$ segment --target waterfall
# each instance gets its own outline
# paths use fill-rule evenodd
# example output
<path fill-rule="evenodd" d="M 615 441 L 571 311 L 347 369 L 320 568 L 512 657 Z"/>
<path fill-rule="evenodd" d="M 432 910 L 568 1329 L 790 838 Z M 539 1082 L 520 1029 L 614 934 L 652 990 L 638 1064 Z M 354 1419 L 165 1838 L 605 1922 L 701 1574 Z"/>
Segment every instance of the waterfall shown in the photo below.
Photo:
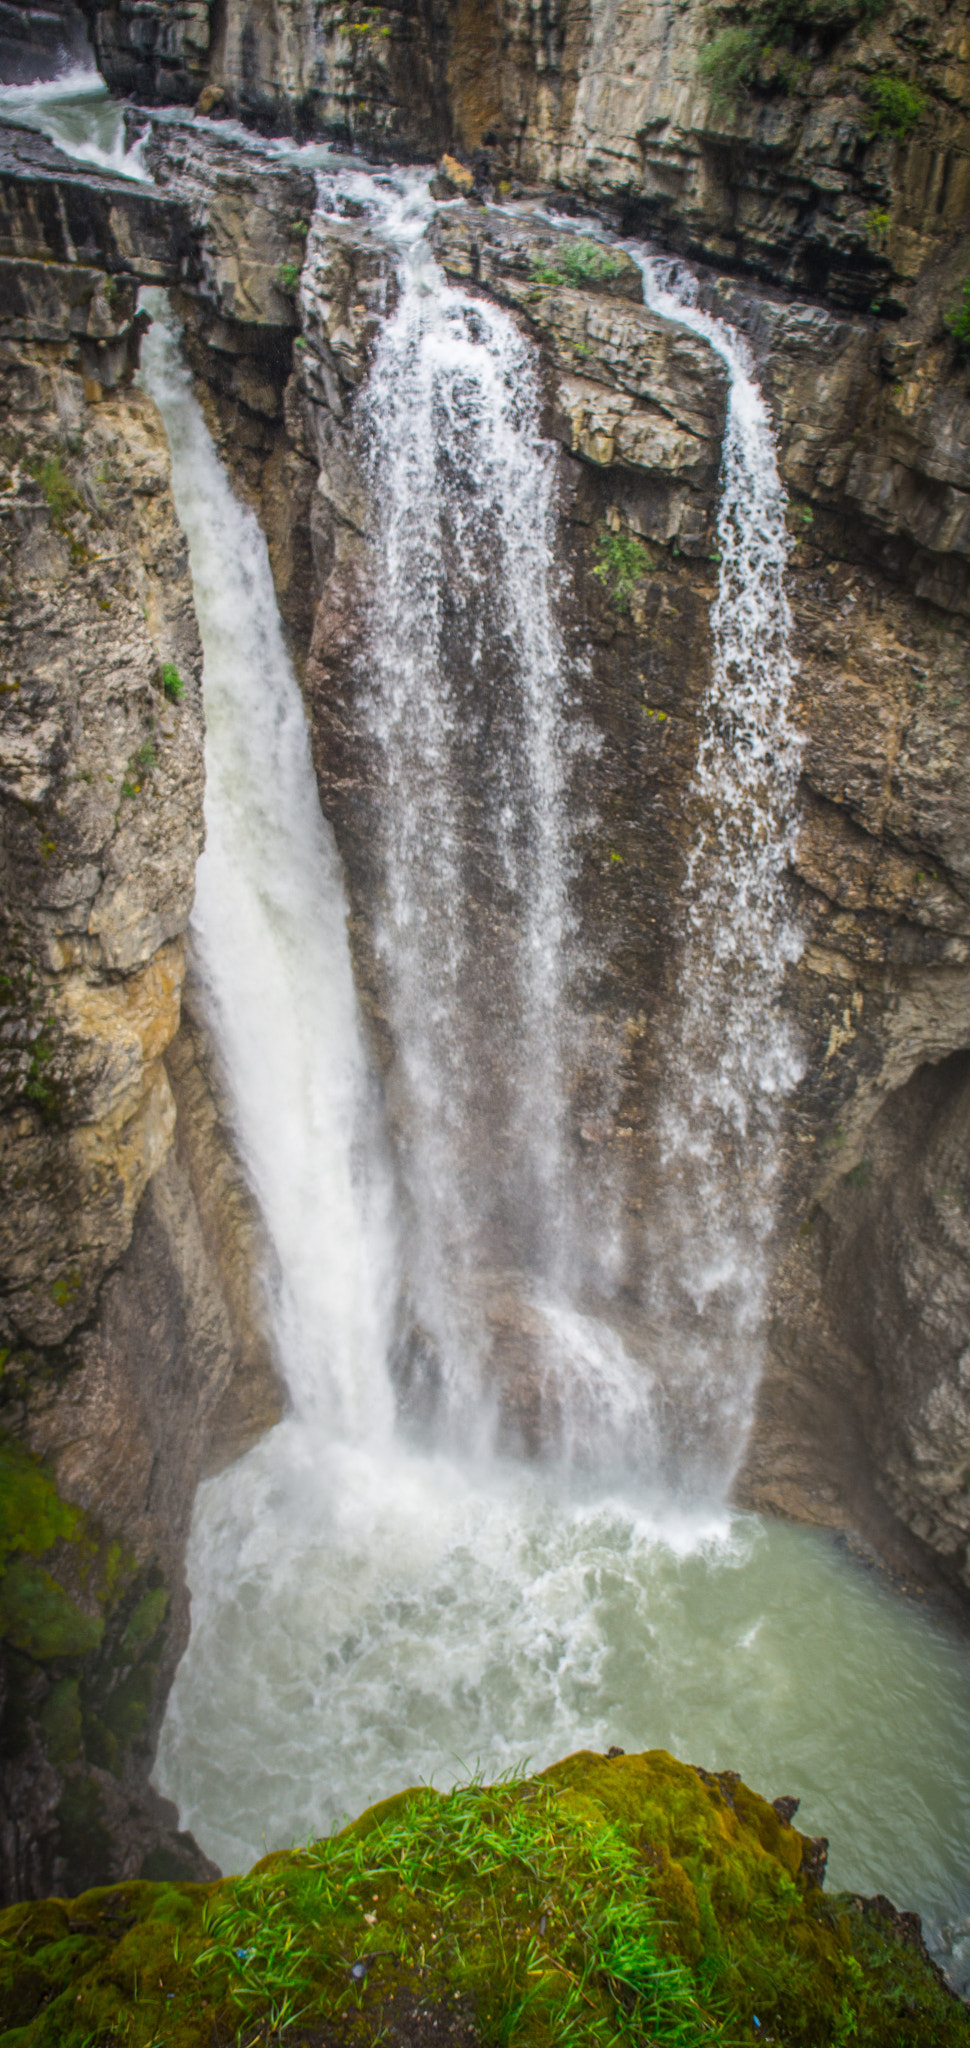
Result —
<path fill-rule="evenodd" d="M 548 1763 L 569 1749 L 657 1746 L 802 1797 L 801 1825 L 833 1832 L 832 1884 L 867 1894 L 879 1886 L 937 1923 L 965 1919 L 969 1780 L 966 1646 L 815 1532 L 656 1499 L 642 1478 L 670 1464 L 669 1416 L 609 1322 L 592 1318 L 570 1262 L 586 1223 L 572 1205 L 561 1265 L 550 1242 L 558 1225 L 545 1145 L 564 1148 L 572 1022 L 551 1035 L 552 1107 L 528 1108 L 525 1048 L 584 963 L 570 919 L 570 765 L 578 731 L 555 635 L 556 583 L 547 552 L 552 496 L 527 382 L 517 404 L 498 367 L 531 363 L 497 320 L 446 292 L 418 246 L 430 206 L 416 173 L 368 174 L 344 166 L 335 174 L 352 193 L 398 195 L 400 236 L 436 305 L 410 308 L 397 333 L 414 392 L 436 346 L 465 358 L 467 373 L 436 372 L 409 464 L 430 413 L 458 471 L 469 449 L 491 478 L 460 520 L 455 500 L 442 508 L 442 543 L 477 582 L 459 618 L 498 636 L 525 687 L 493 757 L 530 779 L 531 803 L 502 817 L 497 775 L 481 820 L 489 874 L 519 937 L 503 966 L 516 1027 L 503 1115 L 521 1155 L 537 1146 L 529 1198 L 539 1221 L 515 1252 L 540 1331 L 535 1352 L 562 1414 L 553 1454 L 534 1462 L 484 1455 L 480 1432 L 428 1448 L 398 1430 L 388 1360 L 403 1257 L 421 1267 L 419 1221 L 394 1228 L 395 1191 L 360 1036 L 346 942 L 341 872 L 318 808 L 299 696 L 285 655 L 264 544 L 252 517 L 235 502 L 161 317 L 148 337 L 144 373 L 166 419 L 204 643 L 209 831 L 191 943 L 232 1094 L 238 1141 L 263 1210 L 271 1247 L 267 1303 L 293 1411 L 244 1458 L 199 1490 L 188 1561 L 194 1627 L 169 1703 L 155 1776 L 208 1850 L 228 1869 L 335 1824 L 404 1784 Z M 752 1363 L 739 1334 L 756 1324 L 778 1154 L 778 1117 L 797 1056 L 771 1023 L 772 998 L 796 944 L 781 889 L 795 758 L 783 702 L 790 678 L 783 585 L 784 539 L 768 422 L 736 340 L 688 301 L 686 280 L 646 264 L 647 295 L 735 358 L 722 506 L 715 674 L 697 771 L 679 1038 L 664 1125 L 667 1186 L 682 1185 L 655 1322 L 672 1350 L 674 1326 L 706 1313 L 721 1363 L 733 1351 L 746 1390 Z M 519 557 L 533 579 L 524 611 L 484 575 L 473 533 L 478 511 L 494 524 L 524 461 L 542 481 Z M 448 711 L 442 758 L 457 772 L 467 700 L 448 656 L 449 590 L 398 518 L 398 543 L 430 577 L 412 676 L 443 652 Z M 515 1220 L 514 1187 L 500 1158 L 491 1207 L 468 1175 L 450 1261 L 477 1217 L 502 1258 Z M 440 742 L 406 723 L 384 727 L 376 689 L 366 711 L 386 771 Z M 735 1171 L 725 1275 L 711 1268 L 717 1246 L 704 1192 L 723 1157 Z M 532 943 L 527 874 L 552 895 L 553 956 L 521 973 Z M 105 93 L 90 92 L 76 119 L 93 146 L 114 153 L 120 126 Z M 493 462 L 486 403 L 526 445 Z M 57 92 L 44 86 L 16 112 L 56 130 Z M 454 932 L 456 983 L 472 975 L 476 924 Z M 715 1386 L 706 1413 L 736 1439 L 748 1393 L 732 1416 Z M 468 1276 L 460 1258 L 453 1292 L 446 1261 L 439 1344 Z M 452 786 L 434 792 L 443 852 L 449 811 L 465 827 Z M 710 1148 L 690 1126 L 687 1072 L 694 1071 Z M 376 423 L 370 446 L 375 486 L 393 452 Z M 389 886 L 382 932 L 389 952 L 404 944 Z M 436 1275 L 426 1267 L 413 1306 L 431 1318 Z M 528 699 L 530 674 L 551 692 L 537 728 Z M 393 614 L 387 589 L 372 616 L 376 647 Z M 374 536 L 388 546 L 394 507 L 382 499 Z M 416 1150 L 407 1166 L 412 1212 L 422 1197 Z M 704 970 L 705 932 L 727 949 Z M 464 1161 L 446 1122 L 440 1156 Z M 458 1110 L 475 1124 L 479 1107 L 459 1090 Z M 685 1351 L 682 1406 L 693 1399 Z M 714 781 L 719 809 L 700 817 Z"/>
<path fill-rule="evenodd" d="M 200 1488 L 188 1559 L 194 1629 L 169 1702 L 155 1775 L 211 1854 L 236 1869 L 265 1849 L 322 1832 L 404 1783 L 548 1762 L 569 1748 L 658 1745 L 802 1794 L 809 1829 L 839 1818 L 840 1882 L 866 1890 L 878 1879 L 942 1917 L 962 1901 L 966 1749 L 965 1656 L 810 1533 L 651 1500 L 642 1478 L 663 1463 L 644 1375 L 613 1330 L 577 1305 L 538 1233 L 528 1248 L 537 1317 L 553 1344 L 546 1372 L 563 1399 L 557 1454 L 532 1464 L 485 1455 L 474 1431 L 435 1450 L 396 1431 L 388 1359 L 399 1280 L 391 1185 L 358 1029 L 338 864 L 317 804 L 300 701 L 282 643 L 265 546 L 252 517 L 234 501 L 168 333 L 157 320 L 146 345 L 146 378 L 165 415 L 204 641 L 209 833 L 192 941 L 233 1096 L 237 1134 L 275 1248 L 268 1301 L 294 1411 L 237 1464 Z M 501 874 L 523 947 L 530 942 L 522 848 L 564 908 L 554 983 L 538 978 L 542 1007 L 569 982 L 569 688 L 555 662 L 551 867 L 531 820 L 482 812 L 491 872 Z M 455 426 L 463 393 L 474 414 L 490 384 L 498 412 L 514 404 L 494 369 L 508 343 L 457 300 L 404 314 L 398 332 L 413 379 L 423 350 L 465 353 L 466 382 L 446 369 L 436 389 Z M 536 778 L 545 756 L 524 702 L 503 757 Z M 530 643 L 495 586 L 480 613 L 521 656 Z M 413 744 L 405 719 L 384 738 L 375 691 L 365 710 L 388 769 Z M 548 579 L 535 630 L 554 620 L 555 587 L 537 518 L 527 557 Z M 410 653 L 418 682 L 438 643 L 434 604 Z M 522 411 L 502 414 L 542 464 L 526 393 Z M 524 1035 L 532 1013 L 512 955 L 507 972 Z M 376 647 L 394 609 L 386 589 L 371 620 Z M 453 536 L 445 540 L 476 567 L 472 528 Z M 441 848 L 454 788 L 436 791 Z M 419 520 L 398 542 L 421 564 Z M 872 1742 L 872 1697 L 892 1720 Z M 381 547 L 395 526 L 389 498 L 377 533 Z M 389 887 L 385 942 L 399 945 Z M 503 502 L 497 487 L 481 495 L 489 518 Z M 805 1716 L 804 1701 L 822 1695 L 826 1716 Z M 569 1038 L 554 1045 L 564 1088 Z M 369 445 L 382 475 L 385 455 L 379 433 Z M 460 734 L 441 740 L 453 768 Z M 513 1060 L 512 1105 L 525 1068 Z M 461 980 L 463 926 L 454 939 Z"/>
<path fill-rule="evenodd" d="M 570 1091 L 589 1034 L 579 1007 L 585 960 L 571 905 L 576 765 L 593 739 L 576 715 L 572 677 L 557 618 L 555 457 L 539 433 L 540 395 L 535 354 L 506 312 L 447 283 L 422 235 L 430 212 L 425 188 L 372 177 L 324 174 L 304 275 L 311 321 L 316 250 L 349 196 L 395 251 L 398 300 L 382 327 L 356 419 L 373 512 L 371 598 L 357 691 L 357 742 L 376 790 L 374 830 L 382 873 L 375 932 L 395 1056 L 390 1091 L 404 1195 L 409 1397 L 427 1433 L 523 1441 L 549 1458 L 642 1470 L 652 1430 L 649 1376 L 586 1307 L 609 1256 L 572 1137 Z"/>
<path fill-rule="evenodd" d="M 713 665 L 688 805 L 693 835 L 685 885 L 686 928 L 678 987 L 679 1012 L 670 1049 L 660 1119 L 660 1216 L 652 1235 L 651 1306 L 668 1338 L 675 1368 L 667 1381 L 669 1429 L 664 1453 L 674 1484 L 703 1492 L 728 1480 L 743 1448 L 760 1371 L 768 1260 L 778 1190 L 781 1115 L 802 1070 L 795 1034 L 780 1012 L 783 979 L 802 946 L 787 894 L 801 740 L 788 715 L 795 670 L 784 575 L 790 546 L 770 416 L 741 336 L 697 305 L 697 280 L 682 266 L 635 250 L 648 308 L 702 336 L 729 371 L 729 397 L 717 522 L 718 594 L 712 611 Z"/>
<path fill-rule="evenodd" d="M 272 1245 L 269 1322 L 292 1401 L 299 1416 L 345 1434 L 381 1437 L 391 1426 L 393 1407 L 386 1362 L 396 1283 L 390 1189 L 361 1037 L 346 941 L 343 887 L 333 836 L 321 817 L 302 702 L 283 640 L 265 542 L 253 513 L 239 504 L 211 442 L 160 293 L 144 294 L 155 320 L 143 348 L 143 380 L 162 411 L 170 444 L 176 506 L 188 540 L 204 655 L 207 732 L 206 846 L 199 864 L 191 930 L 192 956 L 227 1079 L 236 1136 Z"/>
<path fill-rule="evenodd" d="M 531 351 L 505 314 L 451 289 L 430 265 L 405 266 L 399 305 L 381 333 L 362 413 L 377 530 L 377 581 L 367 655 L 366 721 L 379 751 L 384 898 L 377 942 L 390 983 L 392 1028 L 403 1077 L 402 1150 L 415 1234 L 412 1275 L 417 1315 L 453 1392 L 467 1409 L 469 1369 L 480 1388 L 488 1374 L 480 1298 L 484 1274 L 525 1265 L 551 1285 L 563 1255 L 568 1204 L 561 1045 L 568 844 L 563 696 L 565 661 L 554 614 L 552 463 L 537 435 L 538 394 Z"/>

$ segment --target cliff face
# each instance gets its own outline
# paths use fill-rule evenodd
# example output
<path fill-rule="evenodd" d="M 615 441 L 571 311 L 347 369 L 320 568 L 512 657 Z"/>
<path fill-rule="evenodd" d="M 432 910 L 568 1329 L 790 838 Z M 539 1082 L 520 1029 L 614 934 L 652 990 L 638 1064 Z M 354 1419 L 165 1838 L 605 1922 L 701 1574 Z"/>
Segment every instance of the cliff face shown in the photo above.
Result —
<path fill-rule="evenodd" d="M 58 166 L 57 153 L 15 132 L 4 155 L 7 235 L 0 261 L 0 382 L 5 425 L 0 453 L 2 695 L 0 699 L 0 861 L 3 875 L 0 1103 L 0 1359 L 2 1367 L 0 1562 L 4 1774 L 0 1796 L 0 1881 L 8 1897 L 138 1872 L 153 1856 L 191 1876 L 207 1867 L 170 1806 L 145 1789 L 145 1767 L 188 1621 L 182 1554 L 197 1477 L 273 1420 L 279 1405 L 259 1324 L 256 1220 L 213 1101 L 201 1028 L 181 1023 L 185 929 L 204 832 L 200 654 L 183 539 L 171 500 L 166 439 L 152 403 L 130 384 L 140 329 L 134 306 L 139 276 L 177 276 L 184 220 L 150 199 L 150 233 L 139 238 L 142 196 Z M 44 223 L 80 240 L 85 207 L 114 222 L 100 263 L 50 245 Z"/>
<path fill-rule="evenodd" d="M 194 101 L 198 96 L 269 129 L 326 135 L 371 150 L 428 158 L 444 146 L 487 151 L 500 174 L 553 185 L 621 211 L 628 225 L 705 260 L 739 266 L 794 289 L 862 307 L 908 282 L 965 222 L 970 186 L 967 101 L 970 48 L 963 14 L 938 0 L 914 16 L 904 5 L 866 8 L 852 0 L 815 10 L 797 0 L 771 13 L 754 0 L 706 12 L 660 0 L 637 6 L 620 0 L 555 0 L 540 13 L 516 0 L 408 0 L 402 5 L 356 7 L 337 0 L 228 0 L 217 9 L 203 0 L 151 0 L 135 12 L 112 1 L 86 0 L 101 67 L 111 86 L 148 101 Z M 911 122 L 895 100 L 880 121 L 872 82 L 889 76 L 920 88 Z M 727 30 L 735 32 L 733 68 L 730 45 L 705 56 Z"/>

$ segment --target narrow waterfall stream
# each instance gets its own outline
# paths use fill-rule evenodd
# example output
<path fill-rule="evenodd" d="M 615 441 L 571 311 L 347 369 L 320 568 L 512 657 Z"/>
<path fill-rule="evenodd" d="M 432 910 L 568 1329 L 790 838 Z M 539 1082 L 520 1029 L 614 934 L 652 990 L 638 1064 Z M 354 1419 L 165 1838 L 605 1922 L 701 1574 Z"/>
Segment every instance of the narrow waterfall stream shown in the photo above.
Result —
<path fill-rule="evenodd" d="M 697 280 L 682 265 L 639 254 L 645 303 L 654 312 L 687 326 L 713 349 L 729 372 L 729 394 L 717 528 L 719 587 L 712 615 L 714 646 L 712 684 L 689 797 L 694 835 L 685 889 L 687 929 L 680 975 L 680 1023 L 661 1111 L 661 1154 L 664 1170 L 663 1241 L 653 1245 L 653 1293 L 663 1324 L 682 1333 L 685 1392 L 691 1415 L 690 1438 L 678 1461 L 690 1484 L 716 1485 L 742 1453 L 760 1372 L 767 1258 L 777 1191 L 781 1110 L 802 1073 L 796 1044 L 779 1008 L 784 973 L 802 949 L 786 895 L 801 741 L 788 716 L 794 669 L 784 574 L 790 546 L 770 419 L 742 337 L 697 305 Z"/>
<path fill-rule="evenodd" d="M 545 453 L 538 435 L 529 352 L 505 316 L 448 288 L 421 242 L 431 205 L 418 174 L 371 174 L 335 172 L 379 208 L 401 258 L 405 290 L 379 350 L 370 392 L 372 460 L 382 476 L 380 542 L 393 569 L 372 622 L 372 733 L 386 764 L 388 892 L 380 942 L 401 1026 L 402 1095 L 386 1132 L 364 1053 L 348 952 L 340 865 L 318 804 L 300 695 L 284 649 L 264 540 L 223 473 L 161 307 L 145 344 L 143 377 L 166 421 L 205 654 L 208 843 L 200 868 L 192 944 L 227 1073 L 238 1137 L 275 1253 L 267 1298 L 292 1412 L 245 1457 L 200 1490 L 188 1562 L 194 1622 L 163 1730 L 155 1779 L 224 1869 L 243 1868 L 264 1849 L 324 1831 L 401 1784 L 548 1761 L 578 1746 L 665 1747 L 699 1765 L 736 1768 L 764 1792 L 801 1795 L 803 1828 L 832 1835 L 831 1879 L 918 1908 L 933 1934 L 967 1915 L 965 1848 L 970 1817 L 970 1650 L 943 1622 L 900 1599 L 828 1537 L 710 1505 L 673 1506 L 656 1447 L 648 1378 L 586 1300 L 607 1256 L 595 1240 L 569 1265 L 586 1227 L 560 1208 L 561 1074 L 572 1043 L 567 991 L 581 939 L 570 927 L 569 762 L 568 660 L 559 638 Z M 504 969 L 522 1051 L 500 1103 L 510 1142 L 482 1174 L 482 1095 L 463 1063 L 465 1002 L 486 1022 L 495 991 L 475 983 L 475 911 L 455 849 L 462 749 L 476 744 L 447 661 L 435 552 L 459 565 L 462 626 L 499 639 L 520 707 L 491 738 L 497 773 L 480 840 L 519 937 Z M 794 942 L 781 916 L 758 947 L 734 920 L 738 950 L 719 964 L 714 1001 L 728 1007 L 753 961 L 759 1005 L 743 1022 L 771 1085 L 753 1105 L 741 1070 L 703 1083 L 715 1127 L 711 1153 L 685 1149 L 676 1097 L 664 1147 L 687 1192 L 708 1187 L 719 1145 L 751 1147 L 770 1183 L 776 1113 L 797 1056 L 774 1032 L 771 996 Z M 531 1463 L 496 1438 L 482 1373 L 489 1321 L 478 1281 L 503 1274 L 522 1206 L 532 1217 L 528 1259 L 512 1282 L 536 1314 L 540 1355 L 572 1420 Z M 719 1303 L 728 1352 L 741 1342 L 768 1228 L 753 1196 L 736 1243 L 716 1208 L 695 1267 L 674 1257 L 677 1299 Z M 443 1427 L 401 1430 L 391 1365 L 406 1267 L 409 1316 L 431 1342 Z M 755 834 L 747 901 L 772 889 L 784 833 L 787 730 L 768 735 L 754 707 L 753 790 L 741 773 L 738 804 L 761 802 L 759 745 L 781 752 L 774 837 Z M 718 908 L 695 862 L 681 1059 L 693 1045 L 691 954 Z M 699 1383 L 710 1426 L 724 1426 L 724 1479 L 749 1398 Z M 463 522 L 441 498 L 442 476 L 460 454 L 476 480 Z M 697 775 L 722 775 L 713 727 Z M 730 666 L 732 624 L 721 612 L 719 646 Z M 529 534 L 516 531 L 515 505 L 530 506 Z M 646 271 L 653 304 L 669 286 Z"/>

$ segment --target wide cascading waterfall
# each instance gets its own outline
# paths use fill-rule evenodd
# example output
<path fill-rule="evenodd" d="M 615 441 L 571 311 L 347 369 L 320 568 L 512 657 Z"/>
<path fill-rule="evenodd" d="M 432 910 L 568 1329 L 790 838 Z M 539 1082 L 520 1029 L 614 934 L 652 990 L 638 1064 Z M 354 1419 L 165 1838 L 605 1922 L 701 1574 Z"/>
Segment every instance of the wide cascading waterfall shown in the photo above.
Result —
<path fill-rule="evenodd" d="M 682 266 L 635 251 L 649 309 L 687 326 L 708 343 L 725 364 L 730 380 L 718 516 L 719 586 L 712 614 L 713 667 L 688 806 L 693 835 L 685 887 L 686 929 L 678 987 L 679 1011 L 669 1051 L 660 1125 L 660 1218 L 651 1236 L 651 1306 L 672 1350 L 666 1373 L 664 1458 L 674 1486 L 703 1494 L 728 1483 L 746 1439 L 760 1367 L 768 1258 L 775 1217 L 783 1105 L 802 1072 L 796 1040 L 780 1009 L 783 978 L 802 946 L 786 893 L 801 742 L 789 715 L 794 669 L 785 575 L 789 545 L 770 417 L 742 337 L 697 304 L 697 280 Z"/>

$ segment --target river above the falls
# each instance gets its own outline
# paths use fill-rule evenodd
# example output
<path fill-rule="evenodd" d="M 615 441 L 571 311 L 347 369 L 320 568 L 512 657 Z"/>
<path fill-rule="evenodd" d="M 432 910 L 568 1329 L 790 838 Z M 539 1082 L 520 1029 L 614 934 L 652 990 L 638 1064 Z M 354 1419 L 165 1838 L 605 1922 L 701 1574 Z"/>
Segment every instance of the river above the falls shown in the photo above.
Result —
<path fill-rule="evenodd" d="M 193 943 L 238 1093 L 241 1144 L 280 1260 L 272 1308 L 296 1410 L 237 1465 L 200 1488 L 188 1560 L 193 1626 L 163 1727 L 154 1779 L 223 1869 L 244 1868 L 263 1851 L 328 1830 L 401 1785 L 540 1766 L 577 1747 L 666 1748 L 695 1765 L 739 1770 L 759 1792 L 800 1796 L 802 1829 L 831 1836 L 830 1886 L 883 1892 L 920 1913 L 959 1977 L 970 1974 L 966 1845 L 970 1831 L 970 1646 L 946 1620 L 906 1597 L 832 1537 L 715 1507 L 680 1512 L 648 1485 L 490 1455 L 485 1446 L 424 1448 L 397 1433 L 387 1371 L 396 1229 L 379 1135 L 362 1153 L 361 1132 L 375 1118 L 350 982 L 339 863 L 315 802 L 299 693 L 282 644 L 264 546 L 252 516 L 237 506 L 184 378 L 178 375 L 149 348 L 147 378 L 168 425 L 206 658 L 209 807 Z M 91 155 L 120 168 L 123 149 L 101 96 L 74 84 L 71 124 L 81 98 L 93 112 Z M 624 1417 L 626 1361 L 600 1347 L 598 1361 Z M 49 86 L 40 125 L 59 133 Z"/>

